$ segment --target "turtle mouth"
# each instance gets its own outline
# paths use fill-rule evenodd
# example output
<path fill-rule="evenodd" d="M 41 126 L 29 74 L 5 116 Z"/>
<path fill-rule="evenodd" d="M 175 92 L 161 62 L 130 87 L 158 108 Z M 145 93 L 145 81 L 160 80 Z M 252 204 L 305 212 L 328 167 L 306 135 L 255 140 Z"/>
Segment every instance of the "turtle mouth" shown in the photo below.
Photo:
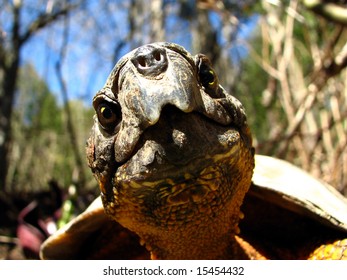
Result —
<path fill-rule="evenodd" d="M 210 179 L 219 176 L 217 171 L 207 171 L 210 166 L 214 166 L 216 162 L 222 161 L 229 157 L 232 162 L 243 142 L 242 136 L 236 127 L 220 125 L 201 114 L 196 112 L 186 113 L 171 105 L 163 107 L 160 118 L 157 123 L 149 127 L 142 133 L 131 154 L 124 163 L 116 163 L 112 178 L 104 192 L 106 201 L 121 205 L 118 199 L 135 200 L 149 190 L 164 184 L 170 188 L 179 185 L 189 189 L 188 193 L 179 191 L 186 200 L 194 190 L 193 186 L 207 174 Z M 195 193 L 195 197 L 205 189 L 199 182 L 199 188 Z"/>

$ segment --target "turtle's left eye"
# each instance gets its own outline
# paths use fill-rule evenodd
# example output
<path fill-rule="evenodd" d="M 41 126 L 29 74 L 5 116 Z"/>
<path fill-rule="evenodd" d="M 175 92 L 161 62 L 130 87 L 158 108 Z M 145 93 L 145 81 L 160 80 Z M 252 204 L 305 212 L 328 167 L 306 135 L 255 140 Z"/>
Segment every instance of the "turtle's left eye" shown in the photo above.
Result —
<path fill-rule="evenodd" d="M 120 115 L 115 105 L 105 102 L 103 102 L 98 105 L 96 112 L 97 110 L 97 116 L 99 121 L 101 125 L 104 129 L 109 130 L 114 129 L 119 122 L 120 120 Z"/>

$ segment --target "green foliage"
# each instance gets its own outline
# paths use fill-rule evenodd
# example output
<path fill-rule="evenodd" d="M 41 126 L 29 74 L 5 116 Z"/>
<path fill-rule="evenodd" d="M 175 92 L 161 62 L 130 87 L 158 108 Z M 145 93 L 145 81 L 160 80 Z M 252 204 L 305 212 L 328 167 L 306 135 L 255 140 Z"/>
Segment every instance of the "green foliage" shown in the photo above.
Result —
<path fill-rule="evenodd" d="M 46 130 L 53 130 L 61 134 L 63 124 L 61 110 L 58 106 L 56 98 L 49 90 L 45 82 L 40 78 L 31 65 L 28 64 L 23 66 L 20 72 L 20 78 L 16 109 L 19 115 L 20 121 L 24 126 L 28 128 L 30 132 L 34 129 L 37 131 Z"/>
<path fill-rule="evenodd" d="M 31 65 L 26 65 L 21 68 L 16 104 L 14 109 L 13 128 L 13 145 L 10 164 L 10 180 L 12 190 L 25 191 L 31 191 L 39 189 L 44 189 L 48 187 L 48 181 L 54 179 L 61 186 L 67 188 L 74 180 L 73 176 L 75 169 L 75 161 L 71 144 L 67 133 L 66 124 L 66 118 L 64 108 L 57 101 L 56 97 L 48 88 L 46 84 L 37 74 Z M 68 105 L 72 108 L 73 116 L 73 121 L 77 128 L 77 134 L 79 145 L 80 153 L 84 155 L 84 143 L 91 125 L 93 112 L 92 108 L 87 108 L 81 101 L 71 101 Z M 85 168 L 88 168 L 86 163 Z"/>

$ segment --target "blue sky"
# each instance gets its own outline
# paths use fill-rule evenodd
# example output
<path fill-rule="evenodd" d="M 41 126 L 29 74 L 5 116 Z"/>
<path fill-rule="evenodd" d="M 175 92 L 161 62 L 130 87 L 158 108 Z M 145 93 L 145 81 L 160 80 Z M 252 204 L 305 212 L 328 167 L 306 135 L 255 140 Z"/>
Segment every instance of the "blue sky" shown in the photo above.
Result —
<path fill-rule="evenodd" d="M 114 64 L 113 50 L 117 42 L 110 40 L 109 37 L 123 39 L 127 36 L 127 26 L 127 14 L 118 11 L 117 17 L 114 18 L 112 24 L 113 29 L 106 23 L 103 30 L 88 30 L 85 32 L 80 26 L 78 22 L 71 18 L 70 41 L 67 54 L 63 66 L 63 73 L 70 98 L 83 100 L 87 105 L 91 105 L 91 100 L 94 95 L 104 84 Z M 60 24 L 52 28 L 40 32 L 27 43 L 22 51 L 23 58 L 22 62 L 29 62 L 34 65 L 38 73 L 47 83 L 49 87 L 56 95 L 61 102 L 60 89 L 55 70 L 55 64 L 59 58 L 58 54 L 62 43 L 62 29 Z M 190 51 L 190 46 L 189 23 L 182 22 L 178 24 L 182 32 L 177 32 L 174 37 L 170 32 L 167 36 L 168 40 L 182 45 Z M 258 18 L 254 16 L 242 23 L 238 35 L 241 39 L 247 38 L 256 25 Z M 247 55 L 247 50 L 242 46 L 235 45 L 231 50 L 232 60 L 236 60 L 241 56 Z M 220 26 L 219 16 L 215 13 L 211 13 L 211 23 L 217 27 Z M 174 16 L 167 19 L 167 25 L 170 29 L 178 25 Z M 131 49 L 127 46 L 121 50 L 120 55 L 123 55 Z M 224 37 L 220 36 L 221 44 Z M 95 44 L 91 44 L 92 39 Z"/>

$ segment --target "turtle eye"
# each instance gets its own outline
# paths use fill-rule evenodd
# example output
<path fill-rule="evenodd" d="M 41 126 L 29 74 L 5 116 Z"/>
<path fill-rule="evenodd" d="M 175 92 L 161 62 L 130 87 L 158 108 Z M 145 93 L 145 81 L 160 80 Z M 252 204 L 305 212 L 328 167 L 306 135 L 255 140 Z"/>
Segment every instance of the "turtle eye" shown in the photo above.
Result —
<path fill-rule="evenodd" d="M 214 88 L 217 82 L 216 76 L 214 71 L 206 65 L 205 67 L 201 67 L 200 69 L 199 76 L 201 84 L 206 88 Z"/>
<path fill-rule="evenodd" d="M 115 105 L 109 103 L 103 102 L 98 105 L 97 110 L 97 116 L 99 121 L 101 125 L 104 129 L 109 130 L 113 129 L 116 126 L 120 119 L 118 111 Z"/>

